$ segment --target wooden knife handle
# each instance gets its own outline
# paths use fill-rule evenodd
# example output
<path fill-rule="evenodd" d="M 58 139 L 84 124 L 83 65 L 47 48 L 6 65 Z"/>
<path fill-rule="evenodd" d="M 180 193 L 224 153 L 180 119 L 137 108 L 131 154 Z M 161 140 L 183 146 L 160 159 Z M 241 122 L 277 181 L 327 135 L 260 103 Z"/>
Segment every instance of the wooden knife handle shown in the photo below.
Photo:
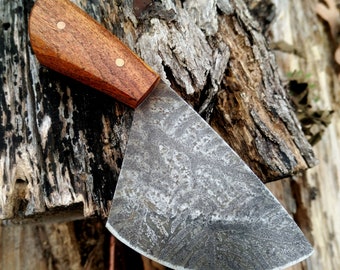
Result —
<path fill-rule="evenodd" d="M 129 106 L 134 108 L 138 106 L 148 94 L 157 84 L 160 76 L 156 73 L 115 36 L 75 5 L 67 0 L 37 0 L 31 12 L 29 23 L 29 30 L 31 45 L 39 61 L 44 65 L 63 74 L 71 77 L 83 83 L 106 93 Z"/>

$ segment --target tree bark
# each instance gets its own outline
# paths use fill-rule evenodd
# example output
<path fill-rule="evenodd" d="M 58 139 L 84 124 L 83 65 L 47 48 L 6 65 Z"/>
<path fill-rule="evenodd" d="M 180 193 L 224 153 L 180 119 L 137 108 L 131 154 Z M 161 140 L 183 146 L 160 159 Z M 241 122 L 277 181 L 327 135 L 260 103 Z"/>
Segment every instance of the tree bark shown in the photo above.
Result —
<path fill-rule="evenodd" d="M 216 130 L 235 150 L 265 183 L 295 174 L 315 165 L 316 161 L 312 148 L 303 133 L 286 91 L 280 79 L 274 54 L 270 50 L 263 33 L 270 17 L 255 21 L 243 0 L 190 1 L 151 1 L 147 6 L 140 5 L 141 1 L 128 1 L 77 0 L 73 1 L 115 34 L 160 74 L 163 80 L 169 84 L 211 124 Z M 27 32 L 28 17 L 34 1 L 18 1 L 0 0 L 0 13 L 2 26 L 0 34 L 0 67 L 2 75 L 0 91 L 1 108 L 0 117 L 0 219 L 8 219 L 7 223 L 18 223 L 70 220 L 99 215 L 102 219 L 107 216 L 123 157 L 133 116 L 133 111 L 115 100 L 39 65 L 29 45 L 29 38 Z M 256 1 L 246 1 L 251 8 Z"/>
<path fill-rule="evenodd" d="M 310 111 L 321 111 L 325 113 L 334 110 L 330 124 L 326 129 L 321 120 L 314 123 L 314 134 L 322 134 L 321 139 L 314 147 L 315 154 L 319 160 L 319 165 L 296 177 L 273 183 L 269 186 L 286 206 L 292 214 L 306 235 L 313 244 L 315 251 L 310 258 L 291 269 L 338 269 L 340 264 L 340 213 L 339 208 L 335 206 L 340 204 L 339 159 L 339 122 L 339 81 L 338 77 L 339 67 L 334 60 L 334 53 L 338 45 L 332 38 L 330 26 L 316 13 L 316 7 L 319 2 L 318 0 L 282 1 L 276 0 L 272 2 L 276 5 L 279 16 L 271 28 L 271 41 L 275 51 L 277 61 L 282 77 L 288 80 L 287 75 L 295 70 L 300 73 L 309 84 L 316 87 L 308 87 L 309 97 L 309 108 L 303 111 L 306 118 L 311 116 Z M 289 45 L 290 49 L 279 47 L 280 43 Z M 340 18 L 339 10 L 335 10 L 338 14 L 337 18 Z"/>
<path fill-rule="evenodd" d="M 258 26 L 242 1 L 221 1 L 198 4 L 195 0 L 182 3 L 169 1 L 151 3 L 137 18 L 133 12 L 133 2 L 74 1 L 113 32 L 142 57 L 198 111 L 202 114 L 265 182 L 286 176 L 315 165 L 314 155 L 301 130 L 279 78 L 275 61 Z M 1 198 L 1 218 L 26 218 L 67 207 L 76 205 L 83 208 L 85 217 L 97 213 L 106 216 L 115 187 L 133 113 L 125 106 L 89 88 L 39 65 L 28 45 L 27 25 L 28 15 L 33 2 L 4 1 L 2 5 L 3 15 L 2 39 L 4 45 L 1 52 L 3 76 L 1 97 L 2 101 Z"/>

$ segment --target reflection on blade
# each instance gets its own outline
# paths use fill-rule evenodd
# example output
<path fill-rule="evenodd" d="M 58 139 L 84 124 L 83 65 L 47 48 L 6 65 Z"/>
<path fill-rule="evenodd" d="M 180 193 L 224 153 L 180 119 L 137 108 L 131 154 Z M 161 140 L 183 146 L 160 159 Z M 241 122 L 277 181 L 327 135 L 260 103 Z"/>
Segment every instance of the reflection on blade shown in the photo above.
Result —
<path fill-rule="evenodd" d="M 187 103 L 167 86 L 161 84 L 141 106 L 136 110 L 127 148 L 107 225 L 108 229 L 120 240 L 142 254 L 171 268 L 180 269 L 273 269 L 291 265 L 308 257 L 313 250 L 297 226 L 285 210 L 247 166 L 234 152 Z"/>

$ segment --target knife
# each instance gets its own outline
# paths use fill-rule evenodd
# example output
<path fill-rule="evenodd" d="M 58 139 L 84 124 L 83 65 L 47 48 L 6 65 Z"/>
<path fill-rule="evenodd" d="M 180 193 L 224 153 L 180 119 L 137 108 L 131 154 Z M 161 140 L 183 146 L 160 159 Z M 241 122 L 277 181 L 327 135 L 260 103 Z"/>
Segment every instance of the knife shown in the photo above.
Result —
<path fill-rule="evenodd" d="M 112 34 L 79 8 L 67 0 L 37 0 L 31 12 L 29 23 L 29 30 L 31 45 L 39 61 L 44 65 L 114 97 L 118 100 L 135 109 L 134 117 L 124 158 L 106 227 L 112 234 L 124 243 L 145 256 L 173 269 L 281 269 L 305 259 L 312 253 L 312 248 L 294 221 L 275 198 L 242 160 L 194 110 L 168 86 L 159 80 L 159 75 L 155 72 Z"/>

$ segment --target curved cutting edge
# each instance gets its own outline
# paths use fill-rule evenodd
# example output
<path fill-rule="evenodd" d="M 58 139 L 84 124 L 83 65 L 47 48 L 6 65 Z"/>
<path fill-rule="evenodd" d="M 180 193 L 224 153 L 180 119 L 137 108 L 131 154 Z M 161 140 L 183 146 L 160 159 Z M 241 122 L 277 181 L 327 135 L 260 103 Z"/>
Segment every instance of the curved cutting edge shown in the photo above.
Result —
<path fill-rule="evenodd" d="M 308 257 L 312 252 L 312 248 L 288 213 L 240 158 L 211 128 L 201 117 L 172 90 L 162 83 L 140 107 L 136 110 L 127 148 L 108 221 L 107 227 L 118 239 L 138 252 L 162 264 L 174 269 L 280 269 L 294 264 Z"/>

